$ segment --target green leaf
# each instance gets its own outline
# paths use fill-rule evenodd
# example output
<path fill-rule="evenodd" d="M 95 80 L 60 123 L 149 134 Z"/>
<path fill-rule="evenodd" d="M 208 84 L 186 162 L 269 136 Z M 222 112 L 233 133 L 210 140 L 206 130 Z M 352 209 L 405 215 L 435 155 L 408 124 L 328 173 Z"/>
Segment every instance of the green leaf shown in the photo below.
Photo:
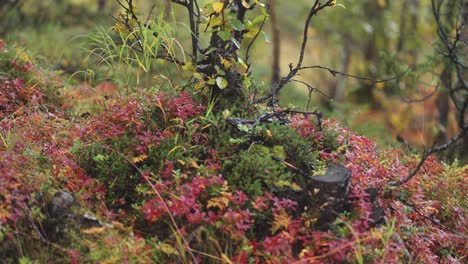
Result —
<path fill-rule="evenodd" d="M 205 54 L 209 54 L 217 49 L 216 47 L 211 47 L 211 48 L 207 50 Z"/>
<path fill-rule="evenodd" d="M 239 57 L 238 59 L 238 63 L 236 63 L 246 69 L 248 68 L 247 64 Z"/>
<path fill-rule="evenodd" d="M 203 78 L 202 74 L 201 74 L 197 72 L 196 71 L 193 75 L 194 78 L 199 80 L 203 79 Z"/>
<path fill-rule="evenodd" d="M 216 79 L 216 83 L 219 88 L 222 89 L 226 88 L 228 84 L 227 80 L 222 77 L 218 76 Z"/>
<path fill-rule="evenodd" d="M 227 41 L 230 37 L 231 35 L 230 31 L 218 31 L 217 34 L 223 41 Z"/>
<path fill-rule="evenodd" d="M 266 42 L 269 43 L 270 43 L 270 38 L 268 34 L 264 31 L 262 31 L 264 37 Z"/>
<path fill-rule="evenodd" d="M 241 47 L 241 45 L 235 38 L 231 38 L 231 41 L 235 44 L 238 49 L 242 48 Z"/>
<path fill-rule="evenodd" d="M 218 75 L 225 75 L 225 71 L 221 69 L 218 65 L 215 65 L 215 70 L 217 71 Z"/>
<path fill-rule="evenodd" d="M 236 31 L 241 31 L 245 29 L 245 25 L 240 20 L 236 19 L 232 21 L 231 24 Z"/>
<path fill-rule="evenodd" d="M 208 85 L 214 85 L 216 81 L 213 79 L 209 79 L 207 82 Z"/>
<path fill-rule="evenodd" d="M 258 23 L 263 22 L 263 20 L 267 17 L 264 15 L 258 15 L 260 16 L 255 17 L 251 23 L 253 24 L 251 25 L 254 25 Z"/>

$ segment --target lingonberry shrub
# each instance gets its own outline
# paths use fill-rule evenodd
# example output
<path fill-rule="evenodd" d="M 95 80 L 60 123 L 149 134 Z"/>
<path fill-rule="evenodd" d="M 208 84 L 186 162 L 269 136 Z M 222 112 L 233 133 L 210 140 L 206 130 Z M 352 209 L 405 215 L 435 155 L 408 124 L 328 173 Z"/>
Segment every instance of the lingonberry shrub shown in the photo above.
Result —
<path fill-rule="evenodd" d="M 0 119 L 10 116 L 21 115 L 25 107 L 32 107 L 42 105 L 46 103 L 55 105 L 59 105 L 61 101 L 58 90 L 56 86 L 57 76 L 52 72 L 47 72 L 37 66 L 29 53 L 14 45 L 8 46 L 0 39 Z"/>
<path fill-rule="evenodd" d="M 467 167 L 444 165 L 432 157 L 423 167 L 417 181 L 408 182 L 404 188 L 388 188 L 388 182 L 405 176 L 417 159 L 400 151 L 379 146 L 375 142 L 341 127 L 335 121 L 323 120 L 322 129 L 309 117 L 293 116 L 289 125 L 271 124 L 241 132 L 235 127 L 219 123 L 216 118 L 208 119 L 205 107 L 189 95 L 172 96 L 165 94 L 141 96 L 115 97 L 104 100 L 100 111 L 71 121 L 62 114 L 39 110 L 1 122 L 2 141 L 0 155 L 5 162 L 0 165 L 2 186 L 1 220 L 3 227 L 18 228 L 35 233 L 28 216 L 44 203 L 36 198 L 38 193 L 51 193 L 55 189 L 66 189 L 76 194 L 80 202 L 106 219 L 133 226 L 136 237 L 131 239 L 126 231 L 107 231 L 96 229 L 86 231 L 99 245 L 98 254 L 86 255 L 91 246 L 70 235 L 73 250 L 60 257 L 80 262 L 102 260 L 114 255 L 120 260 L 136 257 L 146 261 L 177 261 L 183 256 L 203 263 L 223 256 L 236 263 L 289 263 L 293 262 L 334 263 L 339 261 L 396 262 L 410 258 L 422 262 L 449 262 L 463 259 L 464 251 L 465 210 L 462 205 L 465 198 L 462 191 L 467 184 L 461 175 L 467 174 Z M 352 171 L 350 198 L 351 210 L 339 215 L 328 231 L 314 230 L 315 208 L 306 209 L 277 189 L 288 188 L 302 188 L 299 170 L 313 170 L 340 161 Z M 268 155 L 290 164 L 277 169 L 290 175 L 272 182 L 267 178 L 275 172 L 263 167 L 254 168 L 255 162 L 234 158 L 243 153 L 253 160 Z M 387 223 L 377 228 L 372 215 L 376 206 L 384 208 Z M 260 178 L 241 174 L 247 171 L 262 173 L 259 186 L 255 183 Z M 368 191 L 369 187 L 377 190 L 374 198 Z M 241 162 L 226 167 L 227 160 Z M 3 228 L 8 237 L 13 234 Z M 307 163 L 317 168 L 306 168 Z"/>

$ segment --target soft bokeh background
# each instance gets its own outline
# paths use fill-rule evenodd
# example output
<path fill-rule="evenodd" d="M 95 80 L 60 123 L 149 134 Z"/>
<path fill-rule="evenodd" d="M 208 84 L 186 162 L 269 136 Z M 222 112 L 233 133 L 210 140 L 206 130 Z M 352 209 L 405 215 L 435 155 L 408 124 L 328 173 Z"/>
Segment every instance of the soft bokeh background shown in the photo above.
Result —
<path fill-rule="evenodd" d="M 293 84 L 284 89 L 280 97 L 282 105 L 321 110 L 329 117 L 334 118 L 358 132 L 373 138 L 384 144 L 402 145 L 401 140 L 418 147 L 431 145 L 434 140 L 447 138 L 457 132 L 453 106 L 440 104 L 446 96 L 443 87 L 429 99 L 419 103 L 407 103 L 408 100 L 422 98 L 432 93 L 437 86 L 442 64 L 429 58 L 435 54 L 437 37 L 435 24 L 430 9 L 430 0 L 338 0 L 339 6 L 327 9 L 314 18 L 308 33 L 309 39 L 304 65 L 320 65 L 356 75 L 377 79 L 393 78 L 403 72 L 408 73 L 395 81 L 384 83 L 373 83 L 335 76 L 324 70 L 304 70 L 299 78 L 321 91 L 309 94 L 307 87 Z M 111 93 L 124 87 L 104 63 L 91 53 L 96 46 L 94 34 L 111 29 L 121 9 L 115 0 L 0 0 L 0 38 L 9 41 L 18 42 L 35 53 L 39 59 L 48 61 L 57 70 L 69 75 L 68 85 L 88 97 Z M 282 75 L 288 74 L 288 63 L 295 63 L 298 59 L 304 23 L 311 0 L 280 1 L 271 1 L 275 13 L 280 34 L 280 69 Z M 134 2 L 138 8 L 152 19 L 166 18 L 168 25 L 173 27 L 177 43 L 189 48 L 187 20 L 185 10 L 178 8 L 171 11 L 167 9 L 168 0 L 141 0 Z M 272 52 L 271 23 L 266 23 L 264 30 L 270 35 L 270 42 L 261 35 L 254 46 L 251 61 L 255 61 L 252 74 L 267 89 L 271 82 Z M 145 88 L 150 88 L 168 77 L 173 80 L 183 79 L 171 64 L 156 61 L 153 70 L 143 74 L 136 69 L 120 69 L 139 77 L 127 80 L 126 85 Z M 447 112 L 449 122 L 444 126 L 442 118 Z M 201 1 L 202 6 L 213 1 Z"/>

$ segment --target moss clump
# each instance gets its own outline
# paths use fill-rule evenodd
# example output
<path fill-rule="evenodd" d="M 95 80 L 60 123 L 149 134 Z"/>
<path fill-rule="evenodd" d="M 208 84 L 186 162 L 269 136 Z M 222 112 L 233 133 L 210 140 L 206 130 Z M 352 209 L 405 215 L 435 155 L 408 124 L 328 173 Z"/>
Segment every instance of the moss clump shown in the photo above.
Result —
<path fill-rule="evenodd" d="M 253 195 L 260 195 L 264 190 L 272 191 L 285 186 L 296 186 L 305 186 L 305 182 L 304 175 L 309 175 L 315 165 L 318 161 L 319 154 L 318 149 L 309 141 L 299 136 L 296 130 L 290 127 L 275 122 L 250 129 L 249 135 L 250 145 L 244 144 L 237 145 L 237 151 L 229 150 L 232 158 L 224 163 L 223 168 L 223 174 L 230 183 Z"/>
<path fill-rule="evenodd" d="M 253 145 L 250 149 L 239 152 L 233 159 L 225 162 L 223 168 L 225 177 L 230 183 L 243 190 L 247 193 L 253 195 L 262 195 L 263 191 L 274 188 L 276 182 L 285 181 L 289 182 L 292 181 L 293 175 L 289 170 L 286 165 L 273 159 L 270 148 L 259 145 Z"/>

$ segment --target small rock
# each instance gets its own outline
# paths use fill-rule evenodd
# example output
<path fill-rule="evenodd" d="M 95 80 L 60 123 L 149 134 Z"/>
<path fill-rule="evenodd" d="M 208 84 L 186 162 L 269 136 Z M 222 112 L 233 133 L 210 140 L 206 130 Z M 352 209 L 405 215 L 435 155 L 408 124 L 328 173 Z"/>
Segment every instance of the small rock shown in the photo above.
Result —
<path fill-rule="evenodd" d="M 103 225 L 101 221 L 94 215 L 92 214 L 87 213 L 83 214 L 81 218 L 81 222 L 82 228 L 83 228 L 102 227 Z"/>
<path fill-rule="evenodd" d="M 63 191 L 60 191 L 55 193 L 51 200 L 47 205 L 47 212 L 50 218 L 55 218 L 55 219 L 64 217 L 65 216 L 69 213 L 72 206 L 75 202 L 75 200 L 71 194 L 67 192 Z"/>

